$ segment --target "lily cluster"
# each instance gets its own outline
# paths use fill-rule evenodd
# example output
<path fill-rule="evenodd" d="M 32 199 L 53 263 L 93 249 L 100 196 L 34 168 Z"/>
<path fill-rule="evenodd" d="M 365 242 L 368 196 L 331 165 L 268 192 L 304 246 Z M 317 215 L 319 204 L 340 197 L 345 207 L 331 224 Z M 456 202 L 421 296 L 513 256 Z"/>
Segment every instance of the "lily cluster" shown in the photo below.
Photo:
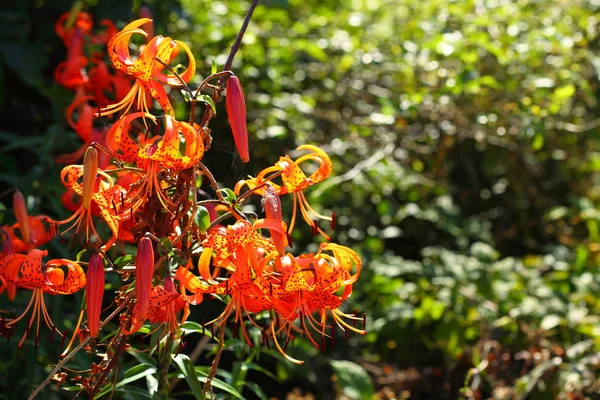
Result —
<path fill-rule="evenodd" d="M 344 313 L 338 309 L 350 295 L 361 270 L 361 258 L 349 248 L 334 243 L 317 222 L 324 219 L 335 229 L 335 215 L 325 216 L 310 206 L 304 192 L 332 174 L 332 161 L 318 146 L 304 145 L 297 149 L 302 155 L 295 159 L 287 155 L 255 176 L 240 181 L 233 190 L 221 189 L 202 160 L 212 141 L 208 124 L 215 113 L 214 104 L 226 91 L 226 109 L 240 158 L 246 163 L 250 157 L 246 124 L 246 107 L 240 81 L 228 69 L 210 74 L 194 91 L 189 88 L 197 67 L 191 50 L 184 42 L 152 34 L 152 19 L 140 18 L 117 31 L 112 21 L 100 21 L 104 33 L 93 35 L 91 15 L 81 12 L 73 19 L 67 13 L 57 23 L 57 32 L 67 47 L 67 60 L 56 67 L 56 82 L 77 92 L 67 111 L 67 120 L 85 143 L 80 150 L 58 158 L 62 162 L 82 159 L 82 163 L 65 166 L 60 175 L 71 201 L 65 203 L 74 214 L 63 220 L 42 216 L 28 217 L 24 197 L 17 191 L 14 197 L 15 224 L 1 227 L 3 247 L 0 269 L 1 287 L 14 299 L 15 287 L 34 291 L 28 307 L 21 316 L 1 322 L 2 334 L 10 335 L 14 325 L 32 311 L 27 328 L 18 345 L 22 346 L 36 320 L 36 345 L 42 317 L 53 332 L 57 331 L 44 302 L 44 294 L 67 295 L 86 287 L 86 302 L 75 332 L 81 338 L 97 338 L 111 316 L 119 315 L 118 334 L 103 339 L 113 351 L 147 322 L 163 326 L 164 337 L 181 339 L 180 326 L 190 315 L 190 307 L 202 304 L 204 296 L 219 297 L 227 303 L 221 315 L 206 324 L 224 329 L 224 325 L 232 320 L 235 333 L 241 333 L 251 347 L 250 329 L 258 329 L 264 343 L 273 345 L 292 362 L 303 362 L 287 355 L 285 349 L 292 338 L 304 334 L 317 348 L 324 348 L 326 337 L 335 340 L 337 330 L 364 334 L 364 317 Z M 289 251 L 298 213 L 323 240 L 316 252 L 294 255 Z M 88 263 L 81 260 L 82 250 L 75 260 L 55 259 L 43 262 L 49 251 L 39 248 L 56 236 L 62 242 L 80 243 L 90 256 Z M 119 274 L 124 286 L 113 298 L 116 309 L 102 322 L 106 273 Z M 190 104 L 189 120 L 177 120 L 172 104 L 175 88 L 184 91 Z M 138 246 L 134 261 L 126 266 L 114 262 L 126 242 Z M 244 204 L 254 197 L 264 206 L 264 219 L 245 212 Z M 83 51 L 84 44 L 91 46 L 105 45 L 114 71 L 110 71 L 99 50 Z M 294 203 L 289 218 L 285 218 L 280 197 L 290 195 Z M 205 105 L 204 115 L 198 124 L 195 113 L 196 102 Z M 203 180 L 212 186 L 214 199 L 199 189 Z M 187 66 L 179 68 L 170 67 L 179 56 L 186 56 Z M 138 47 L 130 42 L 138 36 L 144 40 Z"/>

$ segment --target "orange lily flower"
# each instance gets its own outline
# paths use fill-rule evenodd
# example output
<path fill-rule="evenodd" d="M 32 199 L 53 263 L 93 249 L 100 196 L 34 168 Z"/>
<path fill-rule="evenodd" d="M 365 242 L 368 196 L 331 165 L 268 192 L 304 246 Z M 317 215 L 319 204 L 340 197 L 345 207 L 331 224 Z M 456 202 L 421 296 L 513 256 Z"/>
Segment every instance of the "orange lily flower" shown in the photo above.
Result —
<path fill-rule="evenodd" d="M 104 28 L 103 32 L 92 35 L 91 40 L 92 43 L 98 45 L 106 45 L 110 40 L 118 31 L 115 25 L 111 20 L 107 19 L 102 19 L 98 24 Z"/>
<path fill-rule="evenodd" d="M 271 335 L 278 350 L 289 360 L 296 363 L 302 362 L 288 356 L 278 343 L 277 336 L 283 330 L 289 339 L 292 329 L 304 334 L 316 348 L 322 348 L 312 336 L 311 329 L 323 338 L 332 336 L 327 332 L 333 327 L 327 324 L 327 314 L 330 313 L 336 326 L 345 332 L 350 331 L 365 335 L 364 329 L 359 329 L 345 321 L 347 319 L 355 321 L 364 320 L 359 317 L 341 312 L 338 308 L 351 294 L 351 285 L 359 278 L 361 262 L 357 254 L 349 248 L 331 243 L 324 244 L 316 255 L 310 254 L 294 258 L 289 254 L 285 257 L 278 257 L 274 254 L 265 258 L 267 280 L 271 288 L 271 301 L 280 321 L 279 329 L 271 328 Z M 341 296 L 335 294 L 343 287 L 345 287 Z M 300 329 L 293 324 L 297 319 L 300 323 Z M 326 250 L 332 252 L 333 256 L 325 253 Z M 316 312 L 318 319 L 313 316 Z M 270 262 L 273 258 L 275 263 Z"/>
<path fill-rule="evenodd" d="M 13 252 L 17 253 L 26 252 L 33 248 L 38 247 L 52 240 L 57 231 L 53 227 L 49 227 L 42 222 L 48 217 L 42 215 L 38 216 L 28 216 L 24 198 L 20 191 L 16 191 L 13 197 L 13 208 L 17 222 L 11 226 L 3 226 L 2 231 L 7 237 L 5 239 L 11 242 Z M 19 230 L 20 238 L 16 235 L 15 230 Z"/>
<path fill-rule="evenodd" d="M 94 95 L 95 102 L 100 105 L 104 105 L 114 101 L 120 101 L 129 93 L 131 85 L 131 79 L 119 72 L 112 75 L 102 58 L 99 60 L 93 60 L 94 65 L 89 72 L 89 81 L 87 86 L 87 90 Z M 152 97 L 148 93 L 146 97 L 146 102 L 150 102 Z M 112 95 L 110 101 L 106 94 Z"/>
<path fill-rule="evenodd" d="M 131 321 L 131 328 L 122 327 L 124 333 L 128 335 L 135 333 L 141 328 L 146 320 L 154 324 L 165 324 L 167 331 L 174 335 L 178 329 L 179 323 L 177 319 L 176 314 L 186 307 L 186 302 L 180 294 L 175 290 L 172 278 L 169 275 L 165 280 L 165 284 L 153 287 L 149 294 L 148 310 L 145 317 L 140 316 L 139 304 L 137 304 L 133 307 Z M 185 315 L 182 321 L 185 321 Z"/>
<path fill-rule="evenodd" d="M 76 162 L 83 157 L 87 148 L 94 142 L 104 146 L 106 136 L 100 129 L 95 129 L 93 125 L 94 115 L 94 111 L 93 107 L 89 105 L 89 101 L 95 98 L 90 95 L 76 96 L 68 108 L 66 114 L 67 121 L 72 128 L 84 142 L 82 146 L 74 152 L 57 156 L 55 160 L 59 163 L 71 164 Z M 108 165 L 109 161 L 106 154 L 102 153 L 99 156 L 99 165 L 101 168 Z M 75 113 L 77 116 L 77 121 L 74 120 Z"/>
<path fill-rule="evenodd" d="M 130 125 L 133 120 L 143 117 L 148 119 L 157 124 L 157 119 L 153 115 L 140 112 L 127 115 L 116 122 L 107 134 L 107 147 L 114 152 L 116 157 L 125 162 L 133 162 L 147 172 L 141 183 L 139 188 L 132 197 L 138 199 L 133 201 L 133 211 L 137 210 L 155 191 L 163 207 L 168 208 L 167 204 L 172 204 L 162 191 L 158 176 L 158 170 L 165 169 L 179 171 L 192 167 L 201 159 L 204 153 L 204 145 L 201 136 L 195 128 L 185 122 L 179 122 L 167 114 L 164 118 L 164 135 L 156 136 L 147 140 L 140 140 L 140 144 L 136 143 L 129 135 Z M 185 150 L 182 154 L 182 139 L 185 143 Z"/>
<path fill-rule="evenodd" d="M 231 295 L 231 300 L 221 315 L 207 324 L 222 321 L 217 325 L 222 325 L 235 310 L 235 323 L 240 325 L 247 343 L 251 345 L 243 320 L 244 313 L 253 325 L 258 326 L 251 317 L 249 313 L 256 313 L 272 307 L 269 297 L 261 283 L 262 267 L 259 255 L 264 252 L 277 254 L 272 239 L 263 237 L 255 230 L 261 228 L 269 229 L 284 234 L 286 228 L 283 221 L 275 221 L 266 219 L 257 221 L 253 225 L 244 220 L 238 221 L 234 224 L 226 227 L 212 228 L 203 244 L 205 248 L 201 256 L 198 268 L 204 282 L 190 272 L 187 268 L 181 267 L 177 270 L 176 277 L 182 283 L 183 287 L 194 294 L 186 298 L 192 304 L 199 304 L 202 300 L 204 294 L 227 294 Z M 215 250 L 215 265 L 227 270 L 229 275 L 225 280 L 218 283 L 214 281 L 213 276 L 210 272 L 210 261 Z"/>
<path fill-rule="evenodd" d="M 116 69 L 134 77 L 136 81 L 128 94 L 120 101 L 100 110 L 100 114 L 106 116 L 123 110 L 127 113 L 137 98 L 137 109 L 148 113 L 149 109 L 145 95 L 146 91 L 153 97 L 167 114 L 175 116 L 162 83 L 176 86 L 180 85 L 178 78 L 173 75 L 165 75 L 161 73 L 165 66 L 156 61 L 157 57 L 165 63 L 170 62 L 175 48 L 180 47 L 186 52 L 189 60 L 188 68 L 180 76 L 186 83 L 192 78 L 195 72 L 196 64 L 190 49 L 185 43 L 166 37 L 156 36 L 146 45 L 135 61 L 129 53 L 129 42 L 133 34 L 143 34 L 146 38 L 147 34 L 141 27 L 153 21 L 147 18 L 142 18 L 130 23 L 110 40 L 107 47 L 112 63 Z"/>
<path fill-rule="evenodd" d="M 55 32 L 63 41 L 65 47 L 70 47 L 72 37 L 78 32 L 84 35 L 90 34 L 93 26 L 92 16 L 88 13 L 84 12 L 78 12 L 73 25 L 69 29 L 65 29 L 65 24 L 70 16 L 70 12 L 65 12 L 60 16 L 55 25 Z"/>
<path fill-rule="evenodd" d="M 303 145 L 298 147 L 298 150 L 309 150 L 311 153 L 303 155 L 294 161 L 288 156 L 281 157 L 279 161 L 273 166 L 265 169 L 258 174 L 255 178 L 239 181 L 234 188 L 234 193 L 239 194 L 242 188 L 247 185 L 250 190 L 256 189 L 257 193 L 263 194 L 266 189 L 262 188 L 256 188 L 268 182 L 276 191 L 278 195 L 282 195 L 292 193 L 294 197 L 292 217 L 289 226 L 288 233 L 291 233 L 295 224 L 297 209 L 299 208 L 304 219 L 313 229 L 321 234 L 326 240 L 330 240 L 330 237 L 318 227 L 312 217 L 332 221 L 332 217 L 328 217 L 318 213 L 310 206 L 303 192 L 306 188 L 322 181 L 328 177 L 332 171 L 332 163 L 328 155 L 318 147 L 310 145 Z M 308 161 L 314 161 L 318 163 L 318 169 L 308 177 L 306 175 L 301 168 L 301 165 Z M 280 174 L 282 185 L 274 184 L 273 179 Z"/>
<path fill-rule="evenodd" d="M 75 220 L 72 226 L 62 233 L 66 233 L 75 227 L 75 234 L 80 232 L 82 223 L 85 227 L 86 241 L 89 241 L 90 232 L 99 238 L 92 220 L 92 200 L 99 207 L 100 213 L 112 232 L 112 238 L 102 245 L 102 249 L 108 249 L 117 240 L 121 212 L 125 212 L 122 200 L 126 193 L 124 189 L 118 185 L 114 185 L 112 179 L 102 170 L 98 168 L 98 154 L 95 148 L 89 147 L 86 152 L 84 159 L 84 165 L 71 165 L 64 168 L 61 173 L 61 179 L 67 189 L 71 189 L 83 198 L 81 205 L 77 211 L 70 217 L 62 221 L 56 221 L 46 217 L 46 221 L 57 226 L 68 224 Z M 82 183 L 78 182 L 83 177 Z"/>
<path fill-rule="evenodd" d="M 48 251 L 35 249 L 30 251 L 28 255 L 16 254 L 5 257 L 0 263 L 0 276 L 6 281 L 15 285 L 19 288 L 33 290 L 31 301 L 22 315 L 6 323 L 9 327 L 15 324 L 26 316 L 29 310 L 33 305 L 33 311 L 29 320 L 28 328 L 19 342 L 18 347 L 22 346 L 34 321 L 37 320 L 36 333 L 36 346 L 40 325 L 40 315 L 42 316 L 46 324 L 52 331 L 56 329 L 47 311 L 44 300 L 44 293 L 55 295 L 61 295 L 73 294 L 82 288 L 86 284 L 85 274 L 79 264 L 66 259 L 55 259 L 43 264 L 42 258 L 47 255 Z"/>

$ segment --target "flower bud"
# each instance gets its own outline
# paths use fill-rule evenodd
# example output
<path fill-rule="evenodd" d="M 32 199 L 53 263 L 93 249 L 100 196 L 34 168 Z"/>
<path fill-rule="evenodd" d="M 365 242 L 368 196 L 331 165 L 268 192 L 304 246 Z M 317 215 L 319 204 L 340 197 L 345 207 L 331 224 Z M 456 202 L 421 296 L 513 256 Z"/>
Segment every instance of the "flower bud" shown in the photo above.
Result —
<path fill-rule="evenodd" d="M 98 167 L 98 154 L 96 148 L 89 146 L 85 153 L 84 160 L 83 187 L 83 206 L 85 210 L 89 210 L 91 205 L 92 196 L 94 192 L 94 188 L 96 180 L 97 171 Z"/>
<path fill-rule="evenodd" d="M 247 163 L 249 160 L 249 150 L 247 129 L 246 122 L 246 105 L 240 81 L 237 77 L 233 76 L 228 79 L 226 86 L 226 107 L 229 120 L 238 152 L 242 161 Z"/>
<path fill-rule="evenodd" d="M 29 245 L 31 240 L 30 233 L 28 218 L 27 210 L 24 198 L 21 192 L 17 190 L 14 194 L 13 199 L 13 207 L 16 219 L 19 225 L 19 227 L 23 241 L 26 245 Z"/>
<path fill-rule="evenodd" d="M 103 259 L 97 254 L 93 254 L 89 263 L 86 284 L 86 302 L 88 326 L 91 337 L 97 337 L 99 331 L 100 313 L 101 313 L 105 281 L 105 273 Z"/>
<path fill-rule="evenodd" d="M 154 271 L 154 253 L 151 240 L 148 236 L 141 239 L 137 249 L 136 262 L 136 298 L 138 315 L 137 318 L 145 321 L 149 307 L 150 295 L 152 287 L 152 283 Z"/>
<path fill-rule="evenodd" d="M 177 293 L 172 276 L 171 275 L 167 275 L 165 278 L 164 283 L 164 289 L 169 293 Z"/>
<path fill-rule="evenodd" d="M 282 221 L 282 209 L 280 199 L 275 189 L 270 185 L 268 183 L 263 198 L 266 217 L 269 220 L 273 220 L 278 222 Z M 270 230 L 274 244 L 279 256 L 285 256 L 285 248 L 287 244 L 287 235 L 281 232 L 274 230 Z"/>

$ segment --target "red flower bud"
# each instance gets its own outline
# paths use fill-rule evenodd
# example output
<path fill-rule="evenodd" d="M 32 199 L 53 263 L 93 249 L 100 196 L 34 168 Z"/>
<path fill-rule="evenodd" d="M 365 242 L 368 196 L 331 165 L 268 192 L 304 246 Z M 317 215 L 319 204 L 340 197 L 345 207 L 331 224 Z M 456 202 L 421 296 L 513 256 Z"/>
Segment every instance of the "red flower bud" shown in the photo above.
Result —
<path fill-rule="evenodd" d="M 240 81 L 237 77 L 233 76 L 228 79 L 226 86 L 226 105 L 228 117 L 231 127 L 238 152 L 242 161 L 247 163 L 249 160 L 249 153 L 248 138 L 246 122 L 246 105 Z"/>
<path fill-rule="evenodd" d="M 176 289 L 175 288 L 174 282 L 170 274 L 165 277 L 164 284 L 164 286 L 165 290 L 169 293 L 177 293 Z"/>
<path fill-rule="evenodd" d="M 86 286 L 86 302 L 88 327 L 91 337 L 97 337 L 99 331 L 100 313 L 101 313 L 105 281 L 105 275 L 104 264 L 101 256 L 97 254 L 92 254 L 88 267 Z"/>
<path fill-rule="evenodd" d="M 149 307 L 150 295 L 154 271 L 154 253 L 151 240 L 150 238 L 146 236 L 140 240 L 137 251 L 136 262 L 136 293 L 137 311 L 138 313 L 137 318 L 142 321 L 146 319 Z"/>
<path fill-rule="evenodd" d="M 23 241 L 26 245 L 30 245 L 30 232 L 28 218 L 27 210 L 24 198 L 21 192 L 17 190 L 14 194 L 13 199 L 13 207 L 16 219 L 19 225 L 19 227 Z"/>
<path fill-rule="evenodd" d="M 274 244 L 279 256 L 285 256 L 285 248 L 287 245 L 287 235 L 285 231 L 285 226 L 282 222 L 282 209 L 280 199 L 275 189 L 271 185 L 267 184 L 263 199 L 265 212 L 267 220 L 271 220 L 275 223 L 281 224 L 282 228 L 282 232 L 273 229 L 270 231 Z"/>
<path fill-rule="evenodd" d="M 92 195 L 95 191 L 96 178 L 98 167 L 98 155 L 97 150 L 91 146 L 85 151 L 84 162 L 83 185 L 83 198 L 82 203 L 85 210 L 89 210 L 91 206 Z"/>

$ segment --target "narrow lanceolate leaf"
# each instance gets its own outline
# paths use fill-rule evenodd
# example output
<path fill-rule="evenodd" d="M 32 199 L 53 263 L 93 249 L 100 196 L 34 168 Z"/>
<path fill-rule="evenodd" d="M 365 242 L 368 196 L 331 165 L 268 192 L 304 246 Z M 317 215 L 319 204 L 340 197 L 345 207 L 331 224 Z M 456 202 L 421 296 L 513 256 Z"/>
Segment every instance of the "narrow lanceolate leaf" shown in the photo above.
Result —
<path fill-rule="evenodd" d="M 154 254 L 150 237 L 143 237 L 140 241 L 137 251 L 136 260 L 136 299 L 138 315 L 138 319 L 145 320 L 148 312 L 151 288 L 152 288 L 152 281 L 154 270 Z"/>
<path fill-rule="evenodd" d="M 99 332 L 100 315 L 102 307 L 103 293 L 104 295 L 105 275 L 104 264 L 102 258 L 97 254 L 93 254 L 89 263 L 86 284 L 86 292 L 87 318 L 89 331 L 91 337 L 97 337 Z"/>
<path fill-rule="evenodd" d="M 226 105 L 228 117 L 231 127 L 238 152 L 242 161 L 247 163 L 249 160 L 249 153 L 248 138 L 246 122 L 246 106 L 241 84 L 238 78 L 234 76 L 227 79 L 226 92 Z"/>

